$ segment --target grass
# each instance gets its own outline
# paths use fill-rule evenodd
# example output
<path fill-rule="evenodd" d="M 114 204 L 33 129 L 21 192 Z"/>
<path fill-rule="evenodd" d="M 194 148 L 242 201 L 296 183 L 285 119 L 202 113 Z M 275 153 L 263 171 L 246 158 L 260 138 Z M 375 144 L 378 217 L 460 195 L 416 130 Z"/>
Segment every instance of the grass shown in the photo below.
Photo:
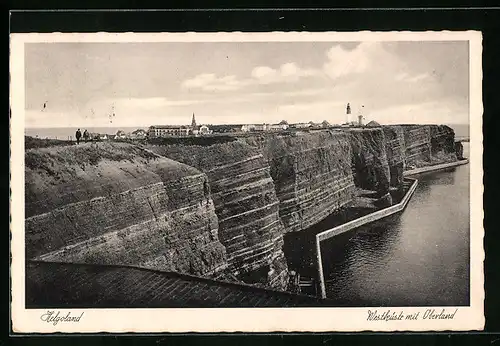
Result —
<path fill-rule="evenodd" d="M 139 158 L 148 160 L 158 158 L 155 154 L 132 145 L 121 143 L 104 143 L 92 144 L 88 143 L 79 145 L 63 146 L 60 143 L 55 146 L 39 147 L 26 150 L 25 155 L 25 167 L 34 170 L 44 170 L 50 174 L 56 171 L 62 167 L 92 165 L 97 165 L 101 160 L 116 161 L 120 161 L 127 160 L 132 162 Z"/>
<path fill-rule="evenodd" d="M 205 171 L 213 168 L 220 164 L 226 164 L 243 160 L 259 153 L 255 148 L 240 142 L 232 142 L 221 144 L 214 144 L 209 146 L 191 145 L 158 145 L 148 146 L 148 149 L 158 154 L 174 160 L 178 161 Z"/>
<path fill-rule="evenodd" d="M 25 136 L 25 149 L 31 149 L 42 148 L 58 146 L 68 146 L 75 145 L 76 143 L 72 141 L 65 140 L 47 139 L 42 139 L 36 138 L 29 136 Z"/>

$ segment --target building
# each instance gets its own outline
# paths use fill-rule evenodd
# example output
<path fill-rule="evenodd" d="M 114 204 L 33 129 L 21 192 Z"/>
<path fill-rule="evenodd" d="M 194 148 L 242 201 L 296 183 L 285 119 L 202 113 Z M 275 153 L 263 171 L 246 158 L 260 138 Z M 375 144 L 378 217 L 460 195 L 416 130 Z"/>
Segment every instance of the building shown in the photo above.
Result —
<path fill-rule="evenodd" d="M 309 128 L 311 127 L 311 123 L 298 123 L 291 125 L 296 128 Z"/>
<path fill-rule="evenodd" d="M 249 125 L 242 125 L 241 130 L 243 132 L 249 132 L 254 130 L 255 129 L 255 125 L 251 124 L 247 124 Z"/>
<path fill-rule="evenodd" d="M 148 134 L 150 138 L 157 137 L 161 137 L 178 136 L 182 137 L 190 135 L 191 131 L 190 127 L 186 126 L 172 125 L 157 125 L 149 127 Z"/>
<path fill-rule="evenodd" d="M 180 137 L 192 136 L 207 135 L 214 133 L 207 125 L 197 125 L 194 112 L 192 116 L 191 126 L 181 125 L 157 125 L 151 126 L 148 130 L 147 134 L 150 138 L 159 137 L 167 137 L 171 136 Z M 139 129 L 139 130 L 134 131 L 136 138 L 144 138 L 146 134 L 144 130 Z M 139 131 L 144 131 L 143 133 Z"/>
<path fill-rule="evenodd" d="M 191 126 L 192 130 L 196 129 L 197 128 L 197 124 L 195 119 L 195 115 L 193 112 Z"/>
<path fill-rule="evenodd" d="M 373 120 L 371 121 L 365 125 L 367 126 L 365 127 L 381 127 L 381 125 L 377 122 Z"/>
<path fill-rule="evenodd" d="M 118 130 L 116 134 L 114 139 L 125 139 L 126 137 L 126 133 L 124 131 L 120 130 Z"/>
<path fill-rule="evenodd" d="M 145 130 L 141 129 L 137 129 L 130 134 L 130 138 L 133 139 L 142 139 L 146 138 L 147 134 L 147 132 Z"/>
<path fill-rule="evenodd" d="M 268 127 L 268 125 L 266 124 L 256 124 L 253 131 L 267 131 Z"/>
<path fill-rule="evenodd" d="M 346 124 L 349 124 L 351 121 L 350 117 L 351 113 L 351 108 L 350 103 L 347 103 L 346 110 Z"/>
<path fill-rule="evenodd" d="M 321 124 L 322 127 L 324 128 L 328 128 L 332 126 L 328 121 L 324 120 Z"/>
<path fill-rule="evenodd" d="M 279 123 L 281 124 L 272 124 L 268 125 L 268 131 L 283 131 L 288 129 L 288 124 L 283 124 Z"/>
<path fill-rule="evenodd" d="M 199 136 L 200 135 L 207 135 L 212 133 L 212 132 L 209 128 L 209 127 L 205 125 L 201 125 L 198 131 Z"/>

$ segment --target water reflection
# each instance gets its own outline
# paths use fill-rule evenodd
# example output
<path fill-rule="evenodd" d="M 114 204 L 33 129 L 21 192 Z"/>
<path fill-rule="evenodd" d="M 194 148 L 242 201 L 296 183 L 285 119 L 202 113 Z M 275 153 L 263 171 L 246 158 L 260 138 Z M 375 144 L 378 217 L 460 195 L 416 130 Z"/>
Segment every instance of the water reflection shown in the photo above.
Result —
<path fill-rule="evenodd" d="M 328 297 L 335 300 L 339 306 L 432 306 L 469 305 L 469 166 L 465 165 L 448 170 L 418 175 L 419 184 L 407 207 L 403 212 L 372 224 L 322 242 L 323 267 Z M 309 268 L 310 273 L 314 273 L 314 252 L 306 251 L 308 260 L 294 265 L 302 265 L 303 269 Z"/>

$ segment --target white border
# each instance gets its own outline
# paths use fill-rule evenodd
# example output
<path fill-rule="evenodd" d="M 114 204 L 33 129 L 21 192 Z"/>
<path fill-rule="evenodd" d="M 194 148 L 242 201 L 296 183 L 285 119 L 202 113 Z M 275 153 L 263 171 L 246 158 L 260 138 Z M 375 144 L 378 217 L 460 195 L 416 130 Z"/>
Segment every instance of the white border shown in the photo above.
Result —
<path fill-rule="evenodd" d="M 483 249 L 483 196 L 482 143 L 482 67 L 481 63 L 482 43 L 481 33 L 472 31 L 460 32 L 374 32 L 365 31 L 344 33 L 328 32 L 323 33 L 293 32 L 253 33 L 124 33 L 114 34 L 102 33 L 11 34 L 11 105 L 12 109 L 11 126 L 11 234 L 12 264 L 11 268 L 12 288 L 12 315 L 13 331 L 22 333 L 85 332 L 233 332 L 237 331 L 248 332 L 304 331 L 317 332 L 342 331 L 407 331 L 482 330 L 484 326 L 483 304 L 484 300 Z M 61 314 L 71 310 L 71 315 L 80 315 L 83 310 L 84 315 L 79 323 L 59 323 L 55 326 L 40 320 L 40 316 L 47 310 L 25 309 L 24 260 L 24 43 L 33 42 L 280 42 L 325 41 L 337 42 L 348 41 L 449 41 L 468 40 L 470 51 L 470 203 L 471 207 L 470 264 L 470 307 L 459 307 L 454 320 L 385 321 L 367 322 L 368 308 L 286 308 L 176 309 L 61 309 Z M 427 307 L 393 307 L 391 311 L 403 311 L 407 314 L 419 311 L 423 314 Z M 455 311 L 450 306 L 446 311 Z"/>

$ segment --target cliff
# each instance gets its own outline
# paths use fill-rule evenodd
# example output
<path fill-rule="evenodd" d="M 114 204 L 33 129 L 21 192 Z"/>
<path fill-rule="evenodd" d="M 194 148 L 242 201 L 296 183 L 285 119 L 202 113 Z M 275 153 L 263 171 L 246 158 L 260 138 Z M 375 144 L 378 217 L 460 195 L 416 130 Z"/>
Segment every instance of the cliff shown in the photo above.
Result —
<path fill-rule="evenodd" d="M 281 289 L 286 288 L 288 277 L 286 262 L 282 249 L 284 229 L 278 214 L 279 204 L 269 170 L 269 165 L 259 150 L 243 143 L 230 142 L 222 144 L 204 145 L 149 145 L 149 149 L 158 154 L 195 167 L 207 174 L 211 192 L 219 222 L 219 239 L 226 248 L 229 272 L 244 282 L 261 284 Z"/>
<path fill-rule="evenodd" d="M 384 133 L 386 153 L 390 174 L 390 186 L 397 187 L 401 185 L 403 181 L 403 173 L 406 168 L 406 149 L 404 131 L 401 126 L 384 126 L 382 128 Z"/>
<path fill-rule="evenodd" d="M 100 143 L 96 146 L 90 144 L 29 149 L 25 152 L 25 212 L 26 258 L 62 262 L 108 264 L 121 264 L 203 275 L 211 275 L 224 269 L 226 265 L 226 252 L 218 238 L 218 223 L 213 202 L 203 187 L 207 180 L 206 175 L 193 168 L 125 143 Z"/>
<path fill-rule="evenodd" d="M 288 265 L 283 251 L 286 232 L 289 239 L 354 202 L 354 196 L 372 191 L 382 206 L 391 204 L 391 188 L 401 188 L 404 171 L 412 168 L 453 161 L 460 157 L 461 145 L 455 144 L 453 130 L 446 126 L 426 125 L 397 125 L 366 128 L 250 134 L 239 136 L 150 140 L 145 146 L 116 142 L 76 145 L 30 142 L 25 154 L 26 168 L 25 184 L 26 210 L 26 257 L 49 261 L 128 265 L 207 276 L 234 276 L 241 281 L 286 290 L 288 278 Z"/>
<path fill-rule="evenodd" d="M 332 212 L 351 201 L 354 187 L 354 183 L 351 171 L 351 158 L 352 154 L 349 137 L 346 133 L 333 131 L 311 132 L 313 133 L 299 132 L 284 134 L 262 134 L 242 138 L 243 141 L 257 148 L 262 152 L 269 163 L 276 193 L 279 200 L 279 213 L 287 232 L 300 231 L 322 220 Z"/>
<path fill-rule="evenodd" d="M 379 198 L 383 197 L 387 199 L 386 204 L 391 205 L 392 201 L 389 192 L 391 177 L 388 159 L 386 149 L 387 145 L 383 129 L 366 129 L 355 129 L 349 130 L 351 147 L 352 147 L 352 172 L 356 186 L 362 189 L 376 191 Z"/>
<path fill-rule="evenodd" d="M 402 125 L 405 139 L 405 154 L 406 166 L 408 169 L 413 168 L 417 168 L 434 164 L 457 161 L 457 157 L 454 144 L 454 131 L 450 127 L 443 125 Z"/>

